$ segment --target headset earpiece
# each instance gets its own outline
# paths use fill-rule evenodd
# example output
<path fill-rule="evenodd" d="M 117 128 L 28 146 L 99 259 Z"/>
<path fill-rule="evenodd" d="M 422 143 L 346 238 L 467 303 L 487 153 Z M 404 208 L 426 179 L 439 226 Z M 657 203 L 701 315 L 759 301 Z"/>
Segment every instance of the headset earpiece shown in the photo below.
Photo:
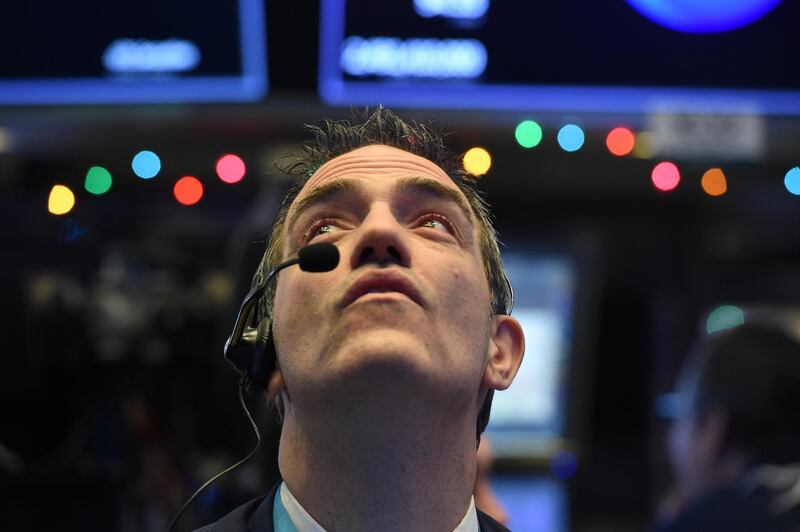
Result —
<path fill-rule="evenodd" d="M 259 392 L 266 390 L 270 376 L 276 367 L 276 356 L 272 333 L 271 319 L 265 317 L 259 323 L 252 341 L 245 341 L 252 346 L 252 357 L 249 374 L 245 377 L 246 390 L 251 396 L 255 395 Z"/>
<path fill-rule="evenodd" d="M 268 384 L 268 380 L 276 366 L 276 357 L 274 344 L 272 337 L 271 319 L 265 318 L 259 322 L 258 327 L 242 326 L 239 338 L 235 337 L 235 333 L 228 339 L 224 353 L 225 358 L 241 376 L 244 389 L 248 395 L 253 396 L 265 390 Z"/>

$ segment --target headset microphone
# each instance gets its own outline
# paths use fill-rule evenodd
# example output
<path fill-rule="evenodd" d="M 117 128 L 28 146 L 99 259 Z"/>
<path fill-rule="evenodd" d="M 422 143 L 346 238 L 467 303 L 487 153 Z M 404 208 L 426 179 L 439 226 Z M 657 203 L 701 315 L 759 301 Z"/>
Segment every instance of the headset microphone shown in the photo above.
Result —
<path fill-rule="evenodd" d="M 320 243 L 306 246 L 300 249 L 298 253 L 298 262 L 301 270 L 309 272 L 325 272 L 333 270 L 337 267 L 339 260 L 339 254 L 338 249 L 335 245 L 328 243 Z"/>
<path fill-rule="evenodd" d="M 246 457 L 214 476 L 197 489 L 176 514 L 168 528 L 168 532 L 172 530 L 180 517 L 192 501 L 208 486 L 222 476 L 246 462 L 258 451 L 261 441 L 260 433 L 244 401 L 243 390 L 252 396 L 266 388 L 268 377 L 276 367 L 276 355 L 271 333 L 271 319 L 268 315 L 253 328 L 254 309 L 272 279 L 282 270 L 293 265 L 298 265 L 305 272 L 325 272 L 335 269 L 339 261 L 338 248 L 330 243 L 310 244 L 300 250 L 297 257 L 284 262 L 275 267 L 265 278 L 246 295 L 240 307 L 233 330 L 224 347 L 224 357 L 241 376 L 239 388 L 239 401 L 257 437 L 257 444 Z"/>
<path fill-rule="evenodd" d="M 271 334 L 271 318 L 267 317 L 261 320 L 257 325 L 253 326 L 254 309 L 269 283 L 281 270 L 296 264 L 305 272 L 324 272 L 332 270 L 338 265 L 339 259 L 338 248 L 329 242 L 308 245 L 300 250 L 297 257 L 284 262 L 275 267 L 260 284 L 253 288 L 245 297 L 240 307 L 233 330 L 225 345 L 224 357 L 242 377 L 245 391 L 252 396 L 265 388 L 270 374 L 275 368 L 276 359 Z"/>

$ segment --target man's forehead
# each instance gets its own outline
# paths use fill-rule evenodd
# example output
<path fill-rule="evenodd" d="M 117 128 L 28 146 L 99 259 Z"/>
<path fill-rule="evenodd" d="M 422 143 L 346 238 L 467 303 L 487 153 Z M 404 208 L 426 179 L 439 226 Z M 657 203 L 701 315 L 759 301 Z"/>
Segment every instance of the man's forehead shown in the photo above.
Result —
<path fill-rule="evenodd" d="M 403 150 L 385 145 L 371 145 L 357 149 L 334 158 L 325 163 L 311 176 L 295 199 L 295 203 L 300 200 L 311 191 L 330 182 L 344 177 L 393 178 L 400 178 L 412 176 L 429 178 L 439 182 L 445 186 L 461 192 L 460 190 L 443 169 L 428 159 Z"/>

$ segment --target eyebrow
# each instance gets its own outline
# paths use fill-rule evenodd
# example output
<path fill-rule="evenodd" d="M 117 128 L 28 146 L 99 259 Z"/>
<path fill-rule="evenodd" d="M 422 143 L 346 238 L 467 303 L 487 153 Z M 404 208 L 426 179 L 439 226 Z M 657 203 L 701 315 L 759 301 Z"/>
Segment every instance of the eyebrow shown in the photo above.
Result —
<path fill-rule="evenodd" d="M 308 193 L 308 195 L 296 203 L 294 210 L 289 219 L 288 226 L 288 232 L 291 232 L 299 217 L 307 210 L 313 206 L 327 201 L 331 201 L 334 197 L 349 192 L 357 192 L 362 188 L 356 181 L 348 179 L 338 179 L 320 186 Z"/>
<path fill-rule="evenodd" d="M 448 187 L 437 181 L 429 178 L 418 176 L 412 176 L 399 179 L 395 186 L 396 192 L 415 192 L 430 195 L 454 203 L 462 212 L 468 221 L 473 223 L 473 217 L 471 209 L 464 197 L 458 191 Z M 340 194 L 358 192 L 363 188 L 357 181 L 345 178 L 340 178 L 320 186 L 312 191 L 297 203 L 289 219 L 287 231 L 291 232 L 299 217 L 308 209 L 318 204 L 331 201 Z"/>
<path fill-rule="evenodd" d="M 465 199 L 460 192 L 432 179 L 423 177 L 413 176 L 400 179 L 395 188 L 399 192 L 411 191 L 431 195 L 447 201 L 455 203 L 469 222 L 473 222 L 472 210 Z"/>

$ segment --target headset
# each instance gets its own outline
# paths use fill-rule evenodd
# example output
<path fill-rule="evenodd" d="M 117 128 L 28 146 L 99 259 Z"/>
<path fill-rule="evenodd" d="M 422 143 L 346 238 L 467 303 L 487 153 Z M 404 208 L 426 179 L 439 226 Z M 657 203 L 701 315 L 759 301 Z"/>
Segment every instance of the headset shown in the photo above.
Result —
<path fill-rule="evenodd" d="M 224 349 L 224 357 L 241 377 L 241 383 L 246 393 L 252 397 L 265 388 L 267 380 L 276 367 L 276 355 L 274 343 L 272 336 L 271 317 L 267 316 L 262 319 L 254 327 L 256 315 L 255 308 L 267 287 L 265 282 L 251 290 L 245 297 L 240 307 L 233 330 L 226 342 Z"/>

